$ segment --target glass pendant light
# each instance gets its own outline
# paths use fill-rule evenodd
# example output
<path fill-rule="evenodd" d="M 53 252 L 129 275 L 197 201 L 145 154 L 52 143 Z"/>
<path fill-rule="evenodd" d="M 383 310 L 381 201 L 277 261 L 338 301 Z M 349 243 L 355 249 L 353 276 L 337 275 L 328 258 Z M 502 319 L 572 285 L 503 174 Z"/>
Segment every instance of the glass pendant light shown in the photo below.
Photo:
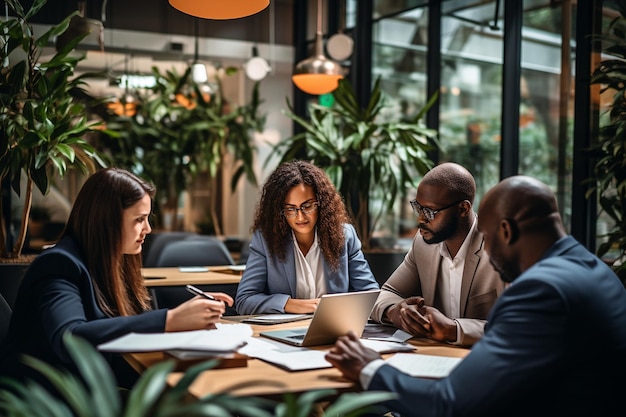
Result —
<path fill-rule="evenodd" d="M 344 71 L 340 64 L 326 57 L 323 52 L 322 23 L 322 1 L 318 0 L 317 21 L 317 27 L 315 45 L 315 55 L 302 61 L 297 64 L 291 79 L 299 89 L 309 94 L 316 95 L 328 94 L 337 88 L 339 80 L 344 77 Z"/>

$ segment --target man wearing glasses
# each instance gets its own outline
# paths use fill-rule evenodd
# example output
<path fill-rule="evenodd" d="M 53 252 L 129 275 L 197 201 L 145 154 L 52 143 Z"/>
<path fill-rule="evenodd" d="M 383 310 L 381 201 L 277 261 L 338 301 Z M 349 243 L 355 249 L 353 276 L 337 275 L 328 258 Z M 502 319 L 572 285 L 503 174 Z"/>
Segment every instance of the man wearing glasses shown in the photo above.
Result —
<path fill-rule="evenodd" d="M 382 291 L 372 312 L 372 318 L 381 323 L 391 324 L 413 335 L 431 338 L 438 341 L 467 346 L 473 345 L 483 334 L 487 316 L 491 308 L 504 289 L 504 284 L 490 263 L 488 256 L 483 249 L 483 236 L 476 228 L 477 216 L 472 207 L 476 188 L 474 178 L 468 170 L 456 163 L 444 163 L 435 167 L 426 174 L 418 186 L 416 199 L 410 202 L 418 222 L 418 229 L 411 248 L 400 265 L 392 274 L 382 287 Z"/>

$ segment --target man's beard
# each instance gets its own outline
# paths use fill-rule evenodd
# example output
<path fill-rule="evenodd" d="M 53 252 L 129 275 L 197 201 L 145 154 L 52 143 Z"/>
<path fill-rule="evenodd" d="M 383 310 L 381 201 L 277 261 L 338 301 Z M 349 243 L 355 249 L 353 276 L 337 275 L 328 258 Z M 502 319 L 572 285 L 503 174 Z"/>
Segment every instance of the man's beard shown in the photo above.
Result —
<path fill-rule="evenodd" d="M 427 227 L 428 223 L 420 223 L 418 226 L 419 229 L 427 230 L 433 236 L 428 239 L 424 238 L 424 241 L 428 244 L 434 244 L 442 242 L 448 239 L 453 236 L 456 232 L 458 228 L 458 222 L 459 222 L 457 217 L 453 217 L 450 221 L 443 226 L 440 230 L 435 232 Z"/>

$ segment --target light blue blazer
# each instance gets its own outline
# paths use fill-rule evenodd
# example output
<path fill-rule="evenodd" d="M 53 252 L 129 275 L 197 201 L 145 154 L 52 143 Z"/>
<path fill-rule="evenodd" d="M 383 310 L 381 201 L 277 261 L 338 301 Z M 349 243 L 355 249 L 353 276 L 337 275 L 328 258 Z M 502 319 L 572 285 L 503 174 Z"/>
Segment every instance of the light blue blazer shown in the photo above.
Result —
<path fill-rule="evenodd" d="M 239 315 L 274 313 L 284 313 L 284 307 L 288 299 L 296 297 L 296 285 L 295 256 L 291 249 L 287 250 L 285 262 L 281 261 L 268 255 L 269 251 L 267 243 L 258 229 L 253 235 L 249 247 L 250 251 L 245 270 L 238 286 L 235 301 L 235 307 Z M 361 243 L 353 226 L 345 223 L 344 227 L 345 241 L 345 247 L 340 256 L 338 269 L 333 271 L 327 263 L 323 261 L 324 272 L 328 293 L 340 293 L 376 289 L 380 288 L 361 250 Z M 291 235 L 286 243 L 290 249 L 294 245 Z"/>

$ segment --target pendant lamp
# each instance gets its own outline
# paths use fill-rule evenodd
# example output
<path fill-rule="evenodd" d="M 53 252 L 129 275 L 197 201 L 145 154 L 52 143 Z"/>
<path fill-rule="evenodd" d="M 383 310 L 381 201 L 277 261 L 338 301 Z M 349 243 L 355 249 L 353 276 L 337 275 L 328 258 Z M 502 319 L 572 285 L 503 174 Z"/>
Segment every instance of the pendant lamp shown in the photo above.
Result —
<path fill-rule="evenodd" d="M 191 66 L 192 72 L 191 71 L 192 78 L 194 82 L 199 84 L 206 83 L 208 80 L 207 70 L 204 64 L 199 62 L 199 30 L 198 25 L 199 19 L 195 19 L 194 23 L 195 23 L 194 27 L 195 31 L 194 40 L 194 58 L 193 62 Z"/>
<path fill-rule="evenodd" d="M 263 10 L 270 4 L 270 0 L 169 0 L 170 5 L 180 11 L 189 15 L 207 19 L 222 20 L 235 19 L 249 16 L 257 13 Z"/>
<path fill-rule="evenodd" d="M 323 52 L 322 23 L 322 1 L 318 0 L 317 23 L 317 28 L 315 44 L 315 55 L 302 61 L 297 64 L 291 79 L 299 89 L 309 94 L 316 95 L 320 95 L 329 93 L 335 90 L 338 86 L 339 79 L 344 78 L 343 69 L 340 64 L 326 57 Z"/>

